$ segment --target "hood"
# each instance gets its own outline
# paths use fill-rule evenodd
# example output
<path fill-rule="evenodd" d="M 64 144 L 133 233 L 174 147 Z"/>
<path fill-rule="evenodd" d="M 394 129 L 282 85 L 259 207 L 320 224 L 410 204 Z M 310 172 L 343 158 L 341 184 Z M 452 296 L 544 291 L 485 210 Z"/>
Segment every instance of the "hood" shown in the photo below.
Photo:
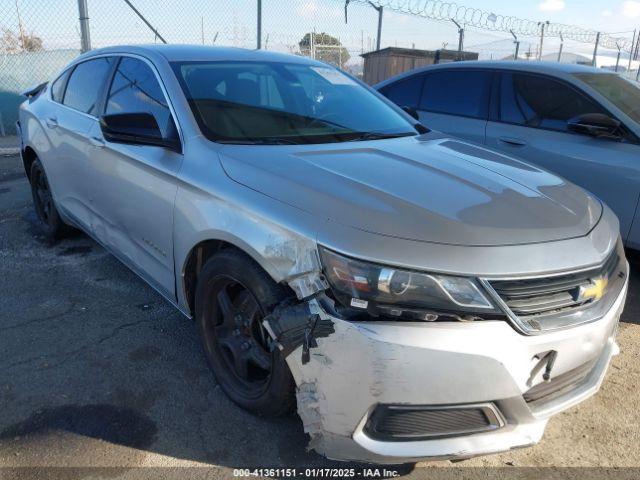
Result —
<path fill-rule="evenodd" d="M 222 166 L 232 180 L 315 215 L 320 223 L 328 220 L 376 234 L 418 241 L 460 245 L 511 245 L 551 241 L 584 236 L 596 225 L 602 213 L 602 204 L 582 189 L 553 174 L 512 158 L 475 145 L 430 134 L 426 136 L 335 144 L 295 146 L 227 146 L 220 151 Z"/>

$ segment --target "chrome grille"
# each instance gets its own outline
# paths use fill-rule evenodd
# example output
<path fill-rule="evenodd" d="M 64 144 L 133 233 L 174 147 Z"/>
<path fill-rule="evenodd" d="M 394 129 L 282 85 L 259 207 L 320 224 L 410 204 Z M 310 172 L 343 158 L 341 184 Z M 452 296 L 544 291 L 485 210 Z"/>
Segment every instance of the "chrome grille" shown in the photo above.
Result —
<path fill-rule="evenodd" d="M 579 297 L 580 288 L 589 286 L 594 278 L 599 277 L 609 278 L 615 274 L 620 258 L 615 249 L 601 267 L 580 272 L 554 276 L 512 280 L 493 280 L 489 282 L 491 286 L 511 311 L 519 317 L 524 317 L 543 314 L 577 308 L 594 301 L 590 299 L 584 300 Z"/>

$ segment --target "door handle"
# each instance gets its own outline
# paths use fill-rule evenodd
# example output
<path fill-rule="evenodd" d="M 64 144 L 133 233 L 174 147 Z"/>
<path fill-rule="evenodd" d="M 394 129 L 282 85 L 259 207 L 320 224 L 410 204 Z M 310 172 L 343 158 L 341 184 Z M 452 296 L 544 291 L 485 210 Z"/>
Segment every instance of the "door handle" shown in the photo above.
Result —
<path fill-rule="evenodd" d="M 50 128 L 54 128 L 58 127 L 58 122 L 56 117 L 47 117 L 45 121 L 46 125 Z"/>
<path fill-rule="evenodd" d="M 527 143 L 524 139 L 511 137 L 499 137 L 498 140 L 501 143 L 506 144 L 512 146 L 516 146 L 520 147 L 528 145 L 527 144 Z"/>
<path fill-rule="evenodd" d="M 105 141 L 101 138 L 97 136 L 91 136 L 89 139 L 91 145 L 97 148 L 101 148 L 105 147 Z"/>

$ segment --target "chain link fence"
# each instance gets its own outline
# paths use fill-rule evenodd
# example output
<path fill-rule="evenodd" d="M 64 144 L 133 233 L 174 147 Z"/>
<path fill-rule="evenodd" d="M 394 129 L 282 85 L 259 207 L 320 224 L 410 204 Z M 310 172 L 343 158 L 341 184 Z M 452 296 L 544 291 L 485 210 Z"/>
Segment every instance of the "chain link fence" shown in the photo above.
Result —
<path fill-rule="evenodd" d="M 49 80 L 82 50 L 79 3 L 87 2 L 88 38 L 92 48 L 121 44 L 165 42 L 259 48 L 308 56 L 333 64 L 359 77 L 363 71 L 362 54 L 386 47 L 427 50 L 458 50 L 462 28 L 464 51 L 477 53 L 479 59 L 514 59 L 517 47 L 519 60 L 544 60 L 591 64 L 594 46 L 578 40 L 574 34 L 577 27 L 567 26 L 568 39 L 562 42 L 558 37 L 556 24 L 540 50 L 540 38 L 532 35 L 520 37 L 477 25 L 477 21 L 458 25 L 445 15 L 429 15 L 430 9 L 407 13 L 404 1 L 330 0 L 74 0 L 0 0 L 0 138 L 13 135 L 18 105 L 23 99 L 18 92 L 32 85 Z M 597 60 L 598 66 L 614 69 L 616 62 L 620 71 L 635 79 L 638 61 L 629 62 L 632 45 L 632 31 L 620 41 L 620 59 L 615 49 L 605 49 L 613 40 L 604 36 Z M 261 5 L 260 26 L 258 20 Z"/>

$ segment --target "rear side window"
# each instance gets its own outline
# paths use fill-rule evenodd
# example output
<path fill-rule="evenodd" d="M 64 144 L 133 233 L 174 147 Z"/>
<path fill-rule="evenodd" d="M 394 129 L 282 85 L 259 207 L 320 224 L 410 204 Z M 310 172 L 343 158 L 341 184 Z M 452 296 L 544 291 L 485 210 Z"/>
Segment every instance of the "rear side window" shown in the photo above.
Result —
<path fill-rule="evenodd" d="M 490 93 L 492 72 L 468 70 L 450 70 L 426 74 L 419 109 L 439 113 L 486 119 Z"/>
<path fill-rule="evenodd" d="M 51 87 L 51 91 L 52 99 L 57 102 L 62 103 L 63 98 L 66 84 L 70 73 L 72 69 L 68 69 L 56 79 L 53 83 Z"/>
<path fill-rule="evenodd" d="M 141 60 L 129 57 L 123 57 L 118 65 L 108 94 L 105 113 L 109 114 L 132 113 L 148 113 L 154 116 L 163 135 L 167 136 L 172 125 L 171 114 L 165 96 L 151 67 Z"/>
<path fill-rule="evenodd" d="M 590 99 L 564 83 L 547 77 L 534 75 L 503 73 L 501 81 L 500 96 L 500 121 L 531 127 L 535 127 L 563 131 L 567 131 L 567 120 L 579 115 L 589 113 L 605 113 L 601 107 Z"/>
<path fill-rule="evenodd" d="M 98 115 L 99 102 L 104 83 L 113 61 L 112 57 L 102 57 L 78 64 L 73 71 L 69 79 L 64 97 L 63 103 L 72 108 L 91 115 Z"/>
<path fill-rule="evenodd" d="M 381 93 L 394 103 L 402 107 L 409 106 L 407 107 L 418 108 L 419 101 L 422 89 L 423 81 L 423 75 L 416 75 L 406 79 L 402 80 L 392 84 L 382 89 Z"/>

